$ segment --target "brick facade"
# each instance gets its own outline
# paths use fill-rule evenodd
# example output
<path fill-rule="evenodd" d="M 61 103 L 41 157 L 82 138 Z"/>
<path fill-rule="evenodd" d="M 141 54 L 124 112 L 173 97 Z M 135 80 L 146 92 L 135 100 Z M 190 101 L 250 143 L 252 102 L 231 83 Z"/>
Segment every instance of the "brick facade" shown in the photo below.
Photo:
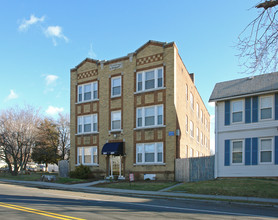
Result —
<path fill-rule="evenodd" d="M 71 70 L 71 155 L 70 162 L 71 170 L 74 170 L 77 162 L 77 147 L 97 146 L 97 157 L 98 163 L 91 166 L 93 173 L 98 176 L 108 176 L 109 164 L 109 156 L 101 155 L 101 150 L 105 143 L 110 142 L 124 142 L 124 155 L 122 159 L 123 174 L 127 179 L 129 173 L 134 173 L 136 179 L 143 179 L 143 174 L 156 174 L 156 179 L 163 179 L 174 180 L 174 175 L 175 159 L 187 157 L 190 146 L 196 152 L 200 152 L 199 156 L 204 155 L 209 155 L 209 145 L 206 147 L 196 141 L 195 137 L 190 137 L 186 131 L 185 126 L 185 115 L 187 115 L 204 135 L 209 143 L 209 130 L 210 118 L 207 110 L 191 78 L 178 54 L 177 48 L 174 43 L 165 43 L 150 41 L 134 52 L 125 57 L 108 61 L 100 61 L 87 59 Z M 163 125 L 150 128 L 136 128 L 136 108 L 163 105 Z M 163 163 L 145 164 L 140 164 L 136 163 L 136 145 L 142 143 L 154 143 L 163 143 Z M 163 87 L 143 92 L 136 92 L 136 77 L 138 72 L 149 70 L 162 67 L 163 71 Z M 89 114 L 97 114 L 98 118 L 98 127 L 97 132 L 89 134 L 77 134 L 77 117 Z M 77 100 L 78 86 L 83 84 L 98 81 L 98 99 L 89 102 L 79 103 Z M 188 85 L 188 92 L 192 92 L 195 99 L 198 103 L 203 112 L 203 123 L 196 115 L 196 111 L 191 109 L 185 93 L 185 85 Z M 121 96 L 117 97 L 111 98 L 111 77 L 121 76 Z M 111 131 L 111 111 L 121 110 L 121 131 Z M 205 117 L 207 121 L 208 129 L 205 128 Z M 177 131 L 181 131 L 179 135 Z"/>

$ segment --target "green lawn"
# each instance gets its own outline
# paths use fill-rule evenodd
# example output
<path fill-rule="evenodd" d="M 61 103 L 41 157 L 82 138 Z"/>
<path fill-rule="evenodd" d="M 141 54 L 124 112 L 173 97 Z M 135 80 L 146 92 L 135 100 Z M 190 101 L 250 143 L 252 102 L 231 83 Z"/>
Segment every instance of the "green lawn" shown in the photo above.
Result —
<path fill-rule="evenodd" d="M 95 185 L 93 186 L 96 187 L 108 188 L 125 189 L 134 190 L 153 191 L 158 191 L 165 188 L 172 186 L 176 184 L 176 182 L 169 182 L 143 181 L 138 181 L 134 182 L 130 182 L 132 183 L 126 182 L 116 182 L 106 183 Z"/>
<path fill-rule="evenodd" d="M 244 178 L 230 178 L 226 179 L 220 179 L 209 181 L 195 182 L 189 183 L 185 183 L 174 188 L 169 191 L 176 192 L 180 192 L 198 194 L 220 195 L 241 196 L 255 197 L 272 198 L 278 198 L 278 180 L 268 179 Z"/>
<path fill-rule="evenodd" d="M 57 175 L 58 175 L 57 173 L 39 172 L 32 172 L 29 174 L 18 174 L 17 176 L 13 176 L 9 173 L 0 173 L 0 178 L 14 180 L 31 181 L 40 181 L 42 175 L 56 175 L 57 177 L 55 183 L 70 184 L 86 182 L 88 182 L 88 180 L 81 179 L 67 178 L 58 177 Z"/>

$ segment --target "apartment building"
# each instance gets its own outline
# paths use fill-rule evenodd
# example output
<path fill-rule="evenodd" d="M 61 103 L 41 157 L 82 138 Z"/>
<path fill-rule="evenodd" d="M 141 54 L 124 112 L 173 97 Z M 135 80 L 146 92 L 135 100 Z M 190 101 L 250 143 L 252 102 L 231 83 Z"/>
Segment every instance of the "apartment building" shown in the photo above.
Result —
<path fill-rule="evenodd" d="M 137 179 L 143 179 L 174 180 L 175 166 L 175 158 L 206 156 L 210 155 L 210 116 L 194 84 L 194 74 L 189 74 L 180 58 L 177 47 L 174 42 L 168 43 L 153 41 L 149 41 L 134 52 L 126 56 L 111 60 L 101 61 L 88 58 L 71 70 L 71 151 L 70 166 L 72 171 L 80 164 L 90 166 L 94 176 L 113 178 L 127 179 L 131 173 Z"/>
<path fill-rule="evenodd" d="M 233 80 L 216 84 L 210 98 L 210 102 L 215 102 L 215 141 L 216 145 L 215 154 L 215 177 L 278 177 L 278 72 L 274 73 L 264 74 L 256 76 Z"/>

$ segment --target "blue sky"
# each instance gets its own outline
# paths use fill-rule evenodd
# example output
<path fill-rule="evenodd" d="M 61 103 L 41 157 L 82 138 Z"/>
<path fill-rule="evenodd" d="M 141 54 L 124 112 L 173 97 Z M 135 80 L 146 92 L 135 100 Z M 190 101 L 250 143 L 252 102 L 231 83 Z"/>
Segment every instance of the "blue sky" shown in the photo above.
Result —
<path fill-rule="evenodd" d="M 70 113 L 70 69 L 74 67 L 87 57 L 102 60 L 107 60 L 124 56 L 140 47 L 149 40 L 168 42 L 175 41 L 185 65 L 190 73 L 195 72 L 195 83 L 213 119 L 214 107 L 207 103 L 215 83 L 243 77 L 236 55 L 238 52 L 235 46 L 238 36 L 243 29 L 257 14 L 257 9 L 250 9 L 258 1 L 244 0 L 225 1 L 221 0 L 205 1 L 166 0 L 114 1 L 96 1 L 90 0 L 68 1 L 40 1 L 36 0 L 8 1 L 1 1 L 0 14 L 1 27 L 0 42 L 1 77 L 0 110 L 16 105 L 29 104 L 40 108 L 43 114 L 54 117 L 57 112 Z"/>

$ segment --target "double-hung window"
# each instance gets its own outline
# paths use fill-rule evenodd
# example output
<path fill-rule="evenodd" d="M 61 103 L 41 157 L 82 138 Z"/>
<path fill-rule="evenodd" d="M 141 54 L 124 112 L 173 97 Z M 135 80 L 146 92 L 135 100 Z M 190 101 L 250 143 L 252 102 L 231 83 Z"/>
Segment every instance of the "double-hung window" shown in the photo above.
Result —
<path fill-rule="evenodd" d="M 270 138 L 262 138 L 264 139 L 260 139 L 260 163 L 272 163 L 272 139 Z"/>
<path fill-rule="evenodd" d="M 265 97 L 261 97 L 260 100 L 260 118 L 263 119 L 271 119 L 272 117 L 272 96 L 267 96 Z"/>
<path fill-rule="evenodd" d="M 97 114 L 92 114 L 94 115 L 78 116 L 78 121 L 77 132 L 78 134 L 89 133 L 97 132 L 98 126 Z"/>
<path fill-rule="evenodd" d="M 188 128 L 188 116 L 186 114 L 186 131 L 187 133 L 189 129 Z"/>
<path fill-rule="evenodd" d="M 112 112 L 111 113 L 111 128 L 112 132 L 114 130 L 121 130 L 121 111 L 114 111 Z"/>
<path fill-rule="evenodd" d="M 77 154 L 77 164 L 81 164 L 88 165 L 96 164 L 98 163 L 97 158 L 97 147 L 78 147 Z"/>
<path fill-rule="evenodd" d="M 115 77 L 111 78 L 111 97 L 116 97 L 121 96 L 121 76 L 117 76 L 119 77 Z"/>
<path fill-rule="evenodd" d="M 232 102 L 232 121 L 233 123 L 242 122 L 243 120 L 243 102 L 241 99 L 240 101 L 236 101 Z"/>
<path fill-rule="evenodd" d="M 191 109 L 194 109 L 194 97 L 192 93 L 190 91 L 190 103 Z"/>
<path fill-rule="evenodd" d="M 94 82 L 92 83 L 80 85 L 78 87 L 78 103 L 84 102 L 91 101 L 98 99 L 98 86 L 97 82 Z"/>
<path fill-rule="evenodd" d="M 194 137 L 194 125 L 192 121 L 190 119 L 190 136 L 193 137 Z"/>
<path fill-rule="evenodd" d="M 155 105 L 157 106 L 153 106 L 147 107 L 137 108 L 136 121 L 136 127 L 138 128 L 145 127 L 158 126 L 163 125 L 163 105 Z"/>
<path fill-rule="evenodd" d="M 147 143 L 137 144 L 136 147 L 136 163 L 140 164 L 141 163 L 147 164 L 148 163 L 163 163 L 163 143 L 159 142 L 157 143 Z"/>
<path fill-rule="evenodd" d="M 200 135 L 201 137 L 201 141 L 200 142 L 202 146 L 203 144 L 203 133 L 202 130 Z"/>
<path fill-rule="evenodd" d="M 203 111 L 201 109 L 201 115 L 200 119 L 203 124 Z"/>
<path fill-rule="evenodd" d="M 163 86 L 163 68 L 161 67 L 162 68 L 158 68 L 137 73 L 136 84 L 136 91 L 139 92 L 146 91 L 154 89 L 162 88 Z"/>
<path fill-rule="evenodd" d="M 234 140 L 236 141 L 232 141 L 232 163 L 235 164 L 242 164 L 243 162 L 243 141 L 239 140 Z"/>
<path fill-rule="evenodd" d="M 198 119 L 199 117 L 199 105 L 200 104 L 196 103 L 196 113 Z"/>
<path fill-rule="evenodd" d="M 199 128 L 197 126 L 196 131 L 196 137 L 198 143 L 199 141 Z"/>

